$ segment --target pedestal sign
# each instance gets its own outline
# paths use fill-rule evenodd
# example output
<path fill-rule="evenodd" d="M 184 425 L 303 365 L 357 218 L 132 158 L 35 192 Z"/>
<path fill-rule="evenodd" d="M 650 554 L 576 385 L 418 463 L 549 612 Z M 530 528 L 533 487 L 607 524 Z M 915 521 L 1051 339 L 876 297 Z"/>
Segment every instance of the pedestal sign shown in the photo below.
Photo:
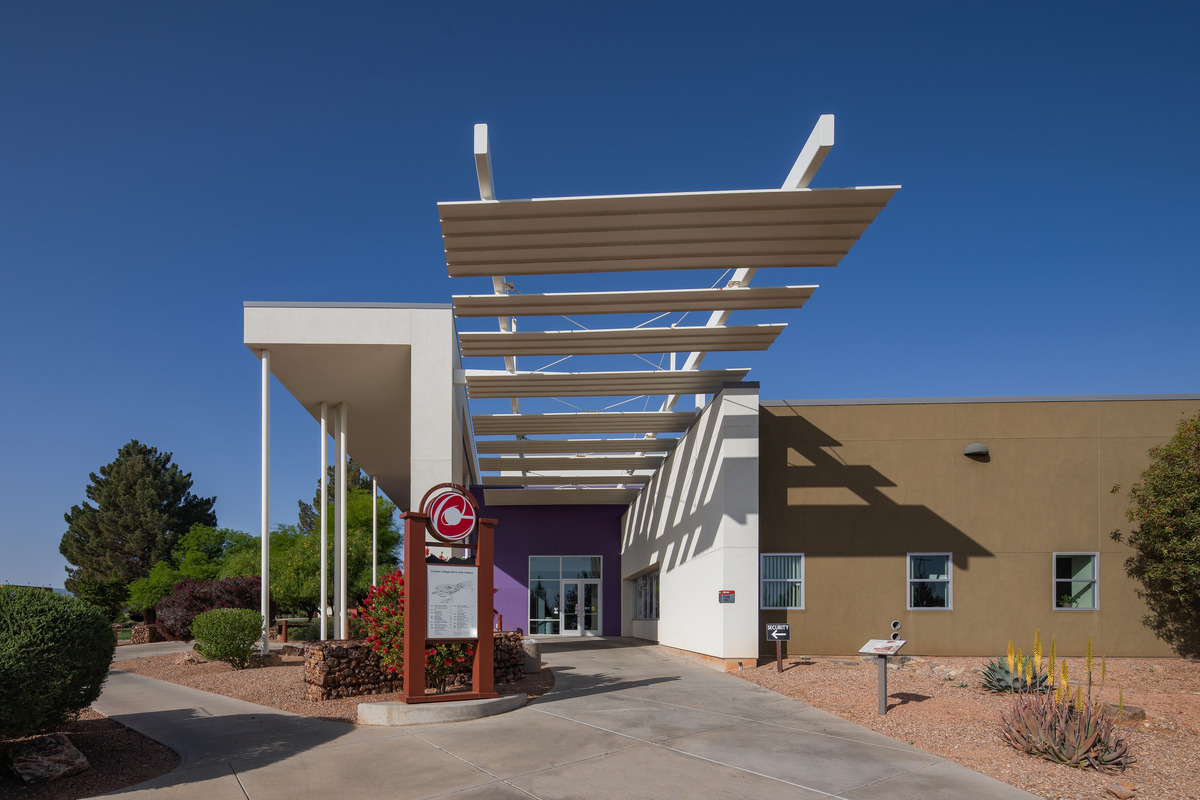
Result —
<path fill-rule="evenodd" d="M 907 641 L 900 639 L 894 639 L 876 640 L 869 640 L 858 653 L 876 655 L 878 663 L 878 715 L 886 715 L 887 679 L 887 656 L 896 654 Z"/>
<path fill-rule="evenodd" d="M 777 672 L 782 672 L 782 643 L 786 641 L 790 641 L 790 623 L 766 623 L 766 635 L 768 639 L 776 643 L 777 668 Z"/>
<path fill-rule="evenodd" d="M 493 641 L 491 633 L 495 519 L 480 519 L 476 501 L 463 487 L 453 484 L 441 484 L 430 489 L 422 499 L 419 512 L 405 512 L 404 567 L 406 598 L 404 613 L 404 670 L 400 700 L 406 703 L 449 701 L 494 698 Z M 472 670 L 472 691 L 425 695 L 425 651 L 429 645 L 443 642 L 473 643 L 475 652 Z M 474 552 L 474 564 L 428 564 L 425 559 L 426 545 L 447 545 Z M 427 534 L 437 541 L 427 541 Z"/>

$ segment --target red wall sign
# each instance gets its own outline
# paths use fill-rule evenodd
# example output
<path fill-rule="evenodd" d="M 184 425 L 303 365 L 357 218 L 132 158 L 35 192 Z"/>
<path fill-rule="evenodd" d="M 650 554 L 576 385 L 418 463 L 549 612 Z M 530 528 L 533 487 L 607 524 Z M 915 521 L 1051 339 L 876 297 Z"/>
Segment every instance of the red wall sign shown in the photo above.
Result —
<path fill-rule="evenodd" d="M 478 521 L 478 511 L 473 497 L 460 487 L 450 484 L 443 484 L 431 490 L 421 504 L 428 516 L 427 527 L 429 533 L 439 540 L 449 543 L 460 543 L 474 532 Z"/>

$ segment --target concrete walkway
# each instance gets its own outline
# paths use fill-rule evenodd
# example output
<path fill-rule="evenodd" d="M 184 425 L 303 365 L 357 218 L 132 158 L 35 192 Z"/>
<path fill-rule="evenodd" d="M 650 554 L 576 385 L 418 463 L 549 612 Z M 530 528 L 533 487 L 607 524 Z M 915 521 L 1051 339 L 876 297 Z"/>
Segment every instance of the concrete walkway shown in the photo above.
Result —
<path fill-rule="evenodd" d="M 543 658 L 556 672 L 556 690 L 515 712 L 468 722 L 400 728 L 365 727 L 302 717 L 114 670 L 96 707 L 105 714 L 179 751 L 182 764 L 172 773 L 116 794 L 131 797 L 261 800 L 302 797 L 469 798 L 840 798 L 847 800 L 1028 800 L 1032 795 L 744 681 L 691 663 L 636 640 L 609 639 L 543 643 Z"/>

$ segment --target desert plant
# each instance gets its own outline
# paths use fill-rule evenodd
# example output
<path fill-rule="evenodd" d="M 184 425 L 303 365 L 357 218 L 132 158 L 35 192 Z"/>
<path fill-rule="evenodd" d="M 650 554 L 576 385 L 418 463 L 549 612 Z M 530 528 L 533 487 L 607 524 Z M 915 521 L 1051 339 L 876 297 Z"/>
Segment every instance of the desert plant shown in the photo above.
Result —
<path fill-rule="evenodd" d="M 191 629 L 197 644 L 196 648 L 206 659 L 221 661 L 229 664 L 236 670 L 243 669 L 249 665 L 255 645 L 262 639 L 263 617 L 259 612 L 248 609 L 218 608 L 199 614 L 192 620 Z"/>
<path fill-rule="evenodd" d="M 1061 660 L 1059 675 L 1055 676 L 1056 644 L 1052 636 L 1050 659 L 1045 677 L 1054 691 L 1029 689 L 1017 691 L 1010 706 L 1001 713 L 1001 736 L 1012 746 L 1026 753 L 1067 765 L 1107 772 L 1122 771 L 1135 761 L 1131 743 L 1099 700 L 1099 696 L 1093 697 L 1095 667 L 1092 639 L 1089 635 L 1084 661 L 1087 695 L 1085 700 L 1082 686 L 1076 686 L 1073 695 L 1070 690 L 1068 661 Z M 1026 677 L 1033 663 L 1041 664 L 1040 631 L 1035 638 L 1035 657 L 1027 664 Z M 1107 676 L 1106 660 L 1101 658 L 1101 686 Z M 1121 692 L 1117 714 L 1118 718 L 1123 708 L 1123 692 Z M 1018 666 L 1018 679 L 1022 671 Z"/>
<path fill-rule="evenodd" d="M 172 594 L 162 599 L 157 606 L 157 628 L 162 635 L 170 639 L 185 639 L 191 636 L 191 622 L 197 615 L 215 608 L 258 608 L 261 601 L 261 580 L 257 576 L 229 578 L 215 581 L 203 581 L 183 580 L 174 585 Z"/>
<path fill-rule="evenodd" d="M 1077 690 L 1075 698 L 1068 692 L 1061 698 L 1055 693 L 1022 692 L 1016 695 L 1007 709 L 1001 713 L 1001 734 L 1005 741 L 1022 752 L 1071 766 L 1107 772 L 1122 771 L 1135 761 L 1130 741 L 1100 704 L 1089 705 L 1083 702 Z"/>
<path fill-rule="evenodd" d="M 1035 634 L 1033 655 L 1027 658 L 1021 650 L 1015 648 L 1013 641 L 1009 640 L 1006 655 L 1003 659 L 999 657 L 987 663 L 982 674 L 981 684 L 983 688 L 996 693 L 1025 692 L 1046 692 L 1049 687 L 1048 675 L 1042 670 L 1042 646 L 1039 630 Z"/>
<path fill-rule="evenodd" d="M 85 601 L 39 589 L 4 587 L 0 589 L 0 737 L 26 735 L 60 725 L 91 704 L 99 695 L 113 656 L 116 640 L 105 614 Z"/>

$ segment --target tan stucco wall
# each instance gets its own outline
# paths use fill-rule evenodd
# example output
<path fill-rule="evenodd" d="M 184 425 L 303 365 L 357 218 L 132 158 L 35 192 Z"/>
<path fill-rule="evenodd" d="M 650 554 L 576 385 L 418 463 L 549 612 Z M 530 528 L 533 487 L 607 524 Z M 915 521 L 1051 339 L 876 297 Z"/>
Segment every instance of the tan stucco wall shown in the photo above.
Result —
<path fill-rule="evenodd" d="M 1114 529 L 1126 529 L 1127 495 L 1109 493 L 1114 484 L 1132 485 L 1148 463 L 1147 449 L 1170 438 L 1181 418 L 1200 410 L 1200 399 L 997 402 L 993 401 L 836 405 L 764 405 L 760 429 L 761 552 L 805 553 L 805 610 L 761 611 L 762 621 L 789 621 L 792 627 L 791 653 L 851 653 L 871 638 L 887 638 L 892 620 L 901 620 L 906 654 L 989 655 L 1003 652 L 1009 637 L 1028 649 L 1038 628 L 1046 641 L 1055 634 L 1060 654 L 1080 654 L 1092 634 L 1097 652 L 1114 656 L 1172 654 L 1140 621 L 1146 611 L 1123 567 L 1129 549 L 1109 536 Z M 1099 609 L 1057 611 L 1053 606 L 1052 553 L 1099 552 Z M 906 610 L 908 552 L 952 552 L 952 610 Z M 990 461 L 982 462 L 963 456 L 963 448 L 978 441 L 990 448 Z M 774 651 L 763 639 L 762 653 Z"/>

